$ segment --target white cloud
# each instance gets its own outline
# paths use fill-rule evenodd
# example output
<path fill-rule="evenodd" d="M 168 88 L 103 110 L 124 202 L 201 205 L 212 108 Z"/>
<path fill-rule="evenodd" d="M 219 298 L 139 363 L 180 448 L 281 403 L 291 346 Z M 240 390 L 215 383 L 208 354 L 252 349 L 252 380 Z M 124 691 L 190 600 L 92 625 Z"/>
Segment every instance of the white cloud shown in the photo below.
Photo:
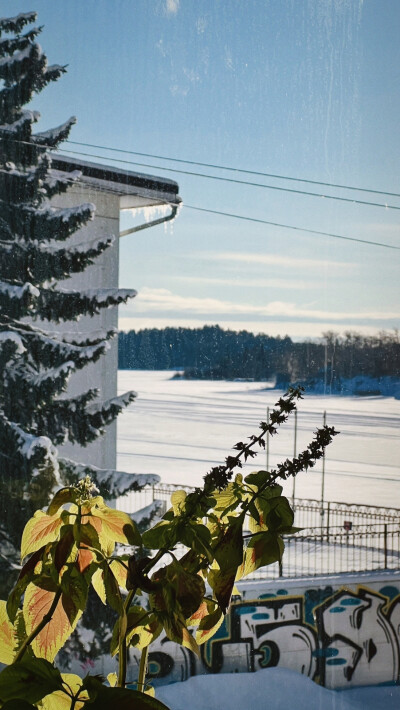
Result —
<path fill-rule="evenodd" d="M 314 279 L 306 281 L 296 281 L 292 279 L 278 278 L 255 279 L 251 278 L 244 279 L 240 278 L 229 278 L 190 276 L 174 276 L 174 280 L 190 283 L 198 283 L 214 285 L 235 286 L 245 288 L 273 288 L 299 290 L 322 289 L 322 284 Z"/>
<path fill-rule="evenodd" d="M 329 311 L 303 306 L 299 306 L 292 302 L 274 301 L 261 305 L 235 303 L 214 298 L 202 298 L 190 296 L 181 296 L 163 288 L 156 289 L 145 287 L 140 291 L 133 304 L 121 309 L 123 313 L 132 313 L 169 312 L 208 315 L 213 318 L 222 315 L 265 317 L 300 318 L 328 321 L 341 321 L 357 320 L 386 321 L 400 318 L 400 312 L 368 311 L 364 312 L 354 311 Z"/>
<path fill-rule="evenodd" d="M 179 8 L 179 4 L 180 0 L 166 0 L 166 12 L 169 14 L 176 14 Z"/>
<path fill-rule="evenodd" d="M 324 268 L 348 268 L 355 269 L 354 264 L 344 262 L 319 259 L 308 259 L 289 256 L 260 253 L 236 252 L 212 252 L 208 253 L 199 253 L 195 258 L 202 258 L 211 261 L 217 261 L 236 262 L 250 264 L 250 263 L 268 265 L 275 265 L 293 268 L 315 268 L 319 269 Z"/>

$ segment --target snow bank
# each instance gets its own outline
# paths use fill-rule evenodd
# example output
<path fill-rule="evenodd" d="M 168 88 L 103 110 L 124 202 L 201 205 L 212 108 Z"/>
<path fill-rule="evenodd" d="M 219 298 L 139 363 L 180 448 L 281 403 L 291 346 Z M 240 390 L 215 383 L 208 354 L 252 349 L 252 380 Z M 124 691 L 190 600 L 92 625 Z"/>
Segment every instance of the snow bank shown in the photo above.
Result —
<path fill-rule="evenodd" d="M 156 689 L 156 696 L 172 710 L 223 710 L 247 710 L 252 707 L 261 710 L 397 710 L 400 706 L 400 686 L 385 686 L 367 687 L 341 691 L 327 690 L 300 674 L 290 670 L 274 668 L 262 670 L 252 674 L 239 674 L 196 676 L 184 682 L 162 687 Z"/>

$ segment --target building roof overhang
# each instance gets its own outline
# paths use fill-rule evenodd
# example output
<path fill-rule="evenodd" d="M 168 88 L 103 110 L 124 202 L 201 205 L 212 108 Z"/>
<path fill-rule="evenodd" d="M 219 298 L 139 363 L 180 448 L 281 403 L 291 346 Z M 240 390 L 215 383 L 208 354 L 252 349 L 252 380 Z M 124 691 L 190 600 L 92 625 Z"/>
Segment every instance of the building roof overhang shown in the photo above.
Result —
<path fill-rule="evenodd" d="M 111 166 L 83 161 L 70 157 L 58 155 L 52 155 L 52 169 L 65 174 L 78 170 L 82 173 L 79 183 L 120 195 L 120 209 L 130 209 L 143 206 L 170 204 L 172 206 L 178 206 L 182 201 L 179 195 L 179 186 L 175 181 L 150 175 L 128 171 Z"/>

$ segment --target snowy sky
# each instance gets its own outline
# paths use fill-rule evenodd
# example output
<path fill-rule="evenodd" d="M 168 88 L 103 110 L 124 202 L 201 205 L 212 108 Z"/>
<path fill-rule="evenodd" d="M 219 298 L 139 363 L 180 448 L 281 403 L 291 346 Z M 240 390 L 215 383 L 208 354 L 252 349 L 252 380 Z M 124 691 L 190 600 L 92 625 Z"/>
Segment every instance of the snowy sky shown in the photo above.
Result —
<path fill-rule="evenodd" d="M 68 74 L 33 101 L 42 114 L 41 130 L 63 122 L 71 113 L 79 117 L 70 139 L 94 144 L 305 179 L 399 192 L 400 4 L 396 0 L 130 0 L 2 0 L 1 11 L 3 17 L 36 8 L 44 30 L 40 40 L 51 62 L 68 64 Z M 365 245 L 194 211 L 185 206 L 171 228 L 158 227 L 121 240 L 121 286 L 139 289 L 138 299 L 120 310 L 122 328 L 213 323 L 296 337 L 318 336 L 326 329 L 370 332 L 399 326 L 400 296 L 398 273 L 400 251 Z M 290 225 L 399 246 L 399 211 L 217 181 L 162 170 L 163 166 L 394 205 L 400 207 L 400 198 L 367 193 L 358 193 L 294 182 L 123 155 L 126 160 L 152 164 L 152 168 L 120 163 L 122 167 L 178 180 L 183 203 Z M 91 160 L 118 166 L 107 150 L 69 146 L 96 156 Z M 132 224 L 127 215 L 122 228 Z"/>

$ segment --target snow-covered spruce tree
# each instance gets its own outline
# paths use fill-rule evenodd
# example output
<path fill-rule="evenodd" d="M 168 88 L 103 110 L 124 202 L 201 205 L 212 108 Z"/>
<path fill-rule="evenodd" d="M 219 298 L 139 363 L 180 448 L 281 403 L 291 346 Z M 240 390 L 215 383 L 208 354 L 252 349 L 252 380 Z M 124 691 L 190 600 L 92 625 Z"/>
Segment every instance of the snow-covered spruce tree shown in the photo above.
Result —
<path fill-rule="evenodd" d="M 35 12 L 0 20 L 0 379 L 0 579 L 9 582 L 9 571 L 13 566 L 23 526 L 34 510 L 47 504 L 52 489 L 56 483 L 72 482 L 89 472 L 103 495 L 109 498 L 140 488 L 158 477 L 122 474 L 85 467 L 58 457 L 57 447 L 68 441 L 84 446 L 96 439 L 103 430 L 134 397 L 133 392 L 106 402 L 96 402 L 97 391 L 92 389 L 70 398 L 65 390 L 71 373 L 98 359 L 105 351 L 115 331 L 105 332 L 95 339 L 82 334 L 73 338 L 55 334 L 58 322 L 78 320 L 80 316 L 98 314 L 102 308 L 114 306 L 136 294 L 132 291 L 111 290 L 102 293 L 67 290 L 57 285 L 71 274 L 81 272 L 112 244 L 112 237 L 74 248 L 68 245 L 68 238 L 94 217 L 93 204 L 82 204 L 71 208 L 57 209 L 51 205 L 50 198 L 65 192 L 72 182 L 79 180 L 79 173 L 69 173 L 67 177 L 52 171 L 49 152 L 68 136 L 75 119 L 71 118 L 63 126 L 41 133 L 32 134 L 32 127 L 39 119 L 39 113 L 24 108 L 35 94 L 60 77 L 66 68 L 58 65 L 48 66 L 46 58 L 36 40 L 41 28 L 23 29 L 37 18 Z"/>

